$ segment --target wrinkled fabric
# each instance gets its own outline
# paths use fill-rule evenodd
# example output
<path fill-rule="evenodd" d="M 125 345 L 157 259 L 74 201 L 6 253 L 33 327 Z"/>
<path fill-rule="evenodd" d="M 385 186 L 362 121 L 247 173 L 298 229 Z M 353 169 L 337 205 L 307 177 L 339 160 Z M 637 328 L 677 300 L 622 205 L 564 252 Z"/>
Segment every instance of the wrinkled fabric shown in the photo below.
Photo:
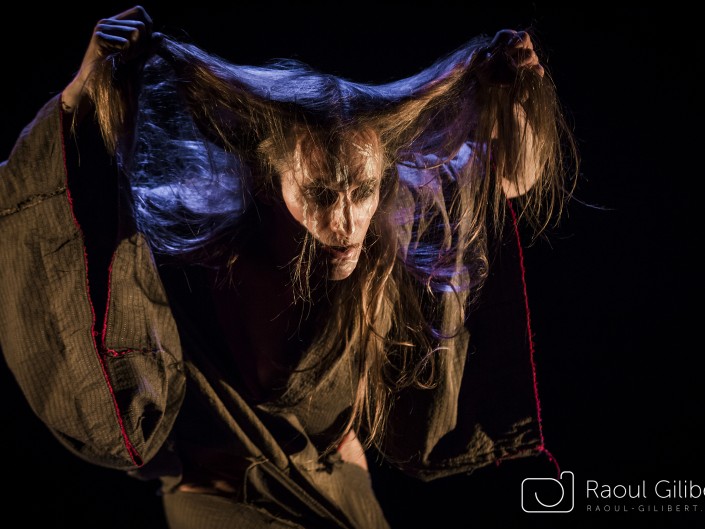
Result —
<path fill-rule="evenodd" d="M 198 270 L 157 265 L 144 236 L 128 227 L 117 228 L 105 272 L 86 269 L 92 258 L 85 248 L 90 234 L 75 214 L 92 221 L 74 201 L 68 181 L 65 140 L 58 95 L 50 100 L 21 135 L 8 160 L 0 166 L 0 346 L 8 365 L 32 409 L 63 445 L 79 457 L 94 464 L 126 471 L 138 479 L 162 479 L 166 514 L 171 527 L 279 527 L 331 527 L 373 529 L 389 527 L 371 486 L 369 474 L 359 467 L 322 453 L 327 434 L 343 423 L 353 399 L 350 358 L 341 358 L 314 384 L 312 398 L 288 407 L 275 402 L 253 404 L 242 395 L 234 378 L 222 375 L 228 371 L 224 345 Z M 425 481 L 472 470 L 508 458 L 536 455 L 542 449 L 520 268 L 516 253 L 516 240 L 510 239 L 498 250 L 481 301 L 458 336 L 445 341 L 439 384 L 431 390 L 407 389 L 397 396 L 381 451 L 400 469 Z M 229 484 L 228 493 L 206 494 L 178 492 L 178 484 L 217 479 Z M 441 177 L 453 180 L 453 167 L 447 167 Z M 454 308 L 448 301 L 445 317 L 452 319 Z M 105 300 L 105 308 L 90 300 Z"/>

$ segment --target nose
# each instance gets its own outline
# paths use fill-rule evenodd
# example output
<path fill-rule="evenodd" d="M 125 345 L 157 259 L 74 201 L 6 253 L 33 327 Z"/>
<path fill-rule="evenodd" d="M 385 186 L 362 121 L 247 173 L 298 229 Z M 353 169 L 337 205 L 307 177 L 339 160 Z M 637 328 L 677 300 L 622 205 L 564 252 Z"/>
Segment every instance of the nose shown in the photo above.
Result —
<path fill-rule="evenodd" d="M 343 196 L 337 203 L 331 213 L 331 230 L 340 238 L 349 238 L 354 234 L 355 229 L 352 204 L 348 196 Z"/>

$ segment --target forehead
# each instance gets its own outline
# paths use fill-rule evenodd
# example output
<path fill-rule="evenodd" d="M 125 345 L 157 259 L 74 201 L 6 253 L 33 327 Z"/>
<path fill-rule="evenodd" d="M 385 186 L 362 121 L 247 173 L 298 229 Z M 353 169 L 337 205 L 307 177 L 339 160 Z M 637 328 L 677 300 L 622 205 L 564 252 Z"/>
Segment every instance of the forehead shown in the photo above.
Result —
<path fill-rule="evenodd" d="M 360 184 L 369 180 L 381 178 L 383 156 L 378 137 L 370 131 L 356 131 L 345 135 L 335 142 L 330 143 L 323 141 L 312 135 L 301 135 L 296 141 L 292 158 L 293 164 L 293 172 L 298 180 L 328 185 L 353 184 Z"/>

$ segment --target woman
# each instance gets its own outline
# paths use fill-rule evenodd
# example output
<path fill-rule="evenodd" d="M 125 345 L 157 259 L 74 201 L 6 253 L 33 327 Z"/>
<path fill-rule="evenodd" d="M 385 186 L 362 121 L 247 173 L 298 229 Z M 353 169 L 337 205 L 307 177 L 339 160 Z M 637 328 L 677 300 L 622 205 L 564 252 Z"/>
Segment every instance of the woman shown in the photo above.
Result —
<path fill-rule="evenodd" d="M 518 272 L 503 288 L 495 287 L 499 257 L 519 247 L 504 242 L 521 218 L 540 233 L 567 198 L 565 154 L 574 154 L 552 87 L 526 32 L 499 31 L 493 39 L 477 38 L 412 77 L 381 85 L 366 85 L 324 74 L 291 60 L 260 66 L 233 65 L 190 45 L 153 32 L 150 16 L 139 6 L 97 23 L 78 74 L 62 93 L 48 102 L 19 139 L 0 175 L 2 258 L 14 265 L 0 287 L 0 333 L 5 359 L 35 412 L 67 448 L 85 460 L 145 479 L 159 478 L 169 527 L 389 527 L 371 485 L 365 451 L 373 447 L 397 467 L 423 480 L 465 472 L 505 459 L 539 454 L 544 450 L 531 376 L 524 301 L 504 292 L 522 288 Z M 501 333 L 491 334 L 483 322 L 498 300 Z M 482 402 L 492 394 L 502 404 Z"/>

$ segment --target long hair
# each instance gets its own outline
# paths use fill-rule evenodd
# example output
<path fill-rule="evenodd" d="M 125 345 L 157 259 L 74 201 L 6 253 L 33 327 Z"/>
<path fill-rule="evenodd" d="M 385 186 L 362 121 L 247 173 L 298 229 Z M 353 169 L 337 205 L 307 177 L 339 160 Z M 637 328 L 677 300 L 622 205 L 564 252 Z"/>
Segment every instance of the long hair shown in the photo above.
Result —
<path fill-rule="evenodd" d="M 307 144 L 301 151 L 309 164 L 344 163 L 350 137 L 372 131 L 379 141 L 383 164 L 379 206 L 371 222 L 360 261 L 350 277 L 336 286 L 332 310 L 312 346 L 327 353 L 302 368 L 310 371 L 309 382 L 341 358 L 352 358 L 358 375 L 348 427 L 364 432 L 367 445 L 379 441 L 394 393 L 404 386 L 433 387 L 445 342 L 463 326 L 466 312 L 488 275 L 488 238 L 500 233 L 506 201 L 501 182 L 519 186 L 518 171 L 529 162 L 538 177 L 532 187 L 515 200 L 520 215 L 538 234 L 557 216 L 570 193 L 567 160 L 578 160 L 549 75 L 541 77 L 531 70 L 520 71 L 510 85 L 489 87 L 478 81 L 478 67 L 491 52 L 487 36 L 477 37 L 411 77 L 384 84 L 364 84 L 323 73 L 297 61 L 277 61 L 260 66 L 234 65 L 191 44 L 160 35 L 137 83 L 128 75 L 115 75 L 115 61 L 108 58 L 92 84 L 92 96 L 105 140 L 130 178 L 137 226 L 158 253 L 203 263 L 231 263 L 243 248 L 248 215 L 257 199 L 278 196 L 278 167 L 299 140 Z M 307 299 L 315 240 L 307 234 L 291 272 L 298 296 Z M 292 400 L 303 397 L 309 383 L 289 389 Z M 525 115 L 523 127 L 515 120 L 517 109 Z"/>

